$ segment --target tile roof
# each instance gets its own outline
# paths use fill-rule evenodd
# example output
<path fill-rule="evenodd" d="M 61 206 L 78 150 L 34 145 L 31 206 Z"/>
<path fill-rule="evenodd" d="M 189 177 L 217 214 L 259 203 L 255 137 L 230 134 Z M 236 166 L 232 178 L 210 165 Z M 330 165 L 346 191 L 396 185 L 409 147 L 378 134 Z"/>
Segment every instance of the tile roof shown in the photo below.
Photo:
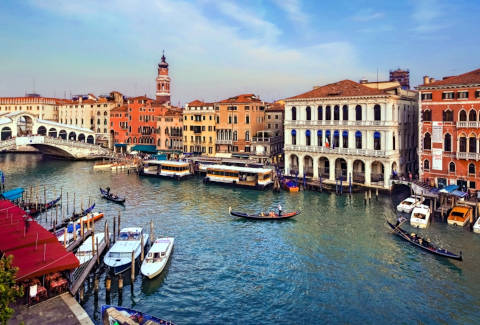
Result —
<path fill-rule="evenodd" d="M 381 90 L 368 87 L 358 83 L 351 80 L 344 80 L 323 86 L 317 87 L 312 90 L 302 94 L 288 98 L 286 99 L 304 99 L 311 98 L 334 97 L 346 97 L 380 95 L 385 95 L 386 93 Z"/>
<path fill-rule="evenodd" d="M 110 110 L 111 113 L 116 112 L 126 112 L 128 111 L 127 106 L 128 105 L 121 105 L 123 106 L 116 107 Z"/>
<path fill-rule="evenodd" d="M 253 94 L 242 94 L 217 102 L 220 103 L 244 103 L 257 102 L 261 102 L 261 100 Z"/>
<path fill-rule="evenodd" d="M 421 85 L 418 87 L 433 87 L 438 86 L 455 85 L 476 84 L 480 84 L 480 69 L 477 69 L 466 73 L 455 76 L 446 77 L 442 80 L 435 81 L 431 83 Z"/>

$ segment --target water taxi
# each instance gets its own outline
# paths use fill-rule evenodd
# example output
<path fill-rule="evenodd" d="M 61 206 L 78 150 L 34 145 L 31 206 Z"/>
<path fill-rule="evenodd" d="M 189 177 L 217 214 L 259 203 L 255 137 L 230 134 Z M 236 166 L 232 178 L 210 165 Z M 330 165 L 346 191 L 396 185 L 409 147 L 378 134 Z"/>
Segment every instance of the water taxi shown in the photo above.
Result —
<path fill-rule="evenodd" d="M 415 207 L 423 203 L 424 200 L 422 198 L 415 195 L 413 195 L 404 200 L 399 204 L 398 203 L 397 210 L 398 212 L 402 212 L 410 214 Z"/>
<path fill-rule="evenodd" d="M 141 266 L 141 273 L 145 276 L 151 279 L 160 274 L 163 270 L 168 261 L 172 251 L 174 243 L 174 237 L 165 237 L 156 239 L 149 251 Z"/>
<path fill-rule="evenodd" d="M 426 228 L 428 225 L 431 212 L 429 207 L 425 205 L 421 204 L 420 204 L 413 209 L 411 214 L 410 223 L 412 226 L 420 228 Z"/>
<path fill-rule="evenodd" d="M 88 262 L 89 261 L 93 258 L 92 249 L 92 240 L 90 235 L 82 244 L 78 249 L 75 255 L 78 259 L 81 265 Z M 99 246 L 104 243 L 105 239 L 105 234 L 102 232 L 98 233 L 95 233 L 95 243 L 98 241 Z M 96 251 L 96 246 L 95 249 Z"/>
<path fill-rule="evenodd" d="M 208 165 L 206 175 L 204 179 L 205 183 L 213 182 L 229 184 L 260 189 L 263 189 L 273 184 L 272 176 L 273 170 L 267 168 L 245 167 L 218 165 Z"/>
<path fill-rule="evenodd" d="M 463 227 L 464 226 L 469 222 L 471 215 L 472 217 L 473 210 L 471 207 L 465 206 L 455 206 L 451 211 L 447 219 L 447 223 L 450 225 L 455 225 Z"/>
<path fill-rule="evenodd" d="M 143 229 L 140 227 L 129 227 L 122 229 L 115 244 L 110 249 L 104 257 L 104 263 L 112 270 L 115 275 L 119 274 L 127 270 L 131 267 L 132 257 L 132 252 L 133 250 L 135 259 L 139 257 L 142 249 L 141 244 L 141 239 L 143 235 L 143 242 L 144 246 L 147 245 L 149 238 L 148 234 L 143 233 Z"/>
<path fill-rule="evenodd" d="M 188 177 L 192 175 L 190 168 L 190 164 L 187 162 L 168 160 L 148 160 L 144 162 L 144 166 L 140 170 L 140 175 L 156 177 L 165 177 L 169 178 L 182 179 Z"/>

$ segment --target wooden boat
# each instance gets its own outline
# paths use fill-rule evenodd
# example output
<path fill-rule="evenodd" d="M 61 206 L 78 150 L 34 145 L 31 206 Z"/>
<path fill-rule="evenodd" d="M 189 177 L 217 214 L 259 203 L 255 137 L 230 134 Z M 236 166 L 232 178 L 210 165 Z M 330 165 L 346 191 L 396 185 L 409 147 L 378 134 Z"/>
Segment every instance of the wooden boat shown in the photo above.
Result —
<path fill-rule="evenodd" d="M 256 214 L 249 214 L 241 212 L 236 211 L 232 211 L 230 207 L 229 209 L 229 213 L 233 216 L 245 218 L 249 219 L 264 220 L 277 220 L 288 219 L 293 217 L 301 213 L 301 211 L 288 212 L 282 213 L 280 216 L 279 214 L 272 211 L 270 212 L 263 212 Z"/>
<path fill-rule="evenodd" d="M 421 204 L 414 208 L 411 214 L 410 220 L 410 224 L 415 227 L 422 228 L 426 228 L 428 225 L 431 212 L 429 207 L 425 205 Z"/>
<path fill-rule="evenodd" d="M 292 192 L 298 192 L 299 190 L 299 188 L 298 183 L 292 180 L 288 180 L 284 179 L 281 184 L 282 188 L 287 191 Z"/>
<path fill-rule="evenodd" d="M 82 217 L 87 215 L 88 214 L 94 209 L 95 205 L 95 203 L 93 203 L 92 206 L 91 206 L 85 210 L 82 211 L 78 213 L 73 213 L 72 216 L 73 220 L 70 221 L 76 220 Z"/>
<path fill-rule="evenodd" d="M 74 227 L 78 237 L 81 235 L 81 222 L 85 225 L 89 222 L 94 222 L 102 218 L 105 215 L 101 212 L 97 212 L 95 213 L 91 213 L 81 218 L 75 222 L 69 222 L 65 228 L 57 230 L 55 234 L 58 240 L 62 243 L 66 242 L 68 244 L 74 240 Z M 64 236 L 66 236 L 66 241 L 64 241 Z M 65 229 L 66 228 L 66 235 L 65 233 Z"/>
<path fill-rule="evenodd" d="M 50 229 L 49 231 L 55 231 L 65 227 L 71 222 L 78 220 L 83 217 L 87 216 L 93 209 L 95 205 L 95 202 L 92 206 L 80 213 L 78 213 L 72 214 L 72 216 L 63 220 L 64 221 L 60 223 Z M 102 215 L 98 217 L 96 213 L 94 216 L 97 216 L 96 220 L 102 217 L 103 217 L 103 213 L 98 213 Z"/>
<path fill-rule="evenodd" d="M 125 201 L 125 197 L 120 197 L 109 192 L 108 191 L 101 188 L 100 189 L 100 190 L 102 197 L 106 199 L 116 203 L 123 204 Z"/>
<path fill-rule="evenodd" d="M 450 225 L 454 225 L 463 227 L 464 225 L 468 224 L 473 212 L 473 208 L 466 206 L 455 206 L 451 211 L 447 219 L 447 223 Z"/>
<path fill-rule="evenodd" d="M 170 257 L 173 248 L 174 242 L 174 237 L 165 237 L 156 239 L 149 251 L 141 266 L 141 273 L 145 276 L 151 279 L 158 275 L 162 272 Z"/>
<path fill-rule="evenodd" d="M 397 206 L 397 211 L 410 214 L 414 208 L 418 206 L 423 203 L 424 200 L 420 197 L 413 195 L 400 202 Z"/>
<path fill-rule="evenodd" d="M 117 240 L 104 257 L 104 262 L 115 275 L 123 272 L 127 270 L 131 267 L 132 257 L 132 251 L 134 251 L 134 258 L 136 259 L 140 256 L 142 248 L 141 245 L 141 238 L 143 235 L 143 246 L 147 245 L 149 238 L 148 234 L 143 233 L 143 229 L 140 227 L 130 227 L 128 228 L 123 228 L 120 233 Z"/>
<path fill-rule="evenodd" d="M 101 309 L 102 315 L 103 324 L 106 325 L 122 324 L 131 325 L 138 325 L 136 324 L 145 325 L 175 325 L 170 321 L 163 320 L 154 316 L 149 315 L 142 312 L 127 308 L 123 307 L 107 305 L 102 305 Z"/>
<path fill-rule="evenodd" d="M 82 244 L 78 249 L 75 255 L 78 259 L 81 265 L 88 262 L 92 259 L 93 255 L 92 254 L 92 240 L 90 235 Z M 99 233 L 95 233 L 95 242 L 99 241 L 98 242 L 99 247 L 105 240 L 105 235 L 104 231 Z"/>
<path fill-rule="evenodd" d="M 56 206 L 57 204 L 61 199 L 61 194 L 59 197 L 54 200 L 51 201 L 46 203 L 40 203 L 36 204 L 34 203 L 30 203 L 23 205 L 24 210 L 31 216 L 34 217 L 41 213 L 51 208 Z"/>
<path fill-rule="evenodd" d="M 434 246 L 427 240 L 425 240 L 415 234 L 409 234 L 404 230 L 400 228 L 401 223 L 396 226 L 391 223 L 387 219 L 387 223 L 392 229 L 396 235 L 409 242 L 413 245 L 422 249 L 430 253 L 440 256 L 462 261 L 462 252 L 458 255 L 448 251 L 442 248 L 438 248 Z"/>
<path fill-rule="evenodd" d="M 111 168 L 113 165 L 113 163 L 112 163 L 106 162 L 108 163 L 96 163 L 93 167 L 94 170 L 98 170 L 111 169 Z"/>

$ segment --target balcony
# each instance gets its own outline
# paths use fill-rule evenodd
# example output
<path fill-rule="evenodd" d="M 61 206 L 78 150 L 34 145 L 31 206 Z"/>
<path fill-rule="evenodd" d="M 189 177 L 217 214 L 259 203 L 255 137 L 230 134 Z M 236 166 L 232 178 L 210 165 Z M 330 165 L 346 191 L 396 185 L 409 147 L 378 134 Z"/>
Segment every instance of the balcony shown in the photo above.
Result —
<path fill-rule="evenodd" d="M 275 143 L 282 142 L 283 138 L 282 136 L 274 136 L 272 137 L 252 137 L 252 143 Z"/>
<path fill-rule="evenodd" d="M 218 144 L 226 144 L 231 145 L 233 144 L 233 140 L 224 140 L 216 139 L 215 143 Z"/>
<path fill-rule="evenodd" d="M 285 151 L 292 151 L 309 152 L 316 153 L 337 154 L 342 155 L 363 156 L 384 158 L 389 157 L 393 155 L 398 154 L 398 151 L 390 151 L 380 150 L 366 149 L 344 148 L 340 148 L 338 147 L 333 149 L 325 147 L 313 146 L 289 145 L 285 145 Z"/>
<path fill-rule="evenodd" d="M 373 126 L 390 127 L 397 126 L 400 124 L 396 121 L 369 121 L 363 120 L 359 121 L 345 120 L 311 120 L 307 121 L 303 120 L 296 120 L 294 121 L 285 121 L 285 126 L 288 127 L 316 126 Z"/>
<path fill-rule="evenodd" d="M 480 153 L 462 152 L 456 152 L 456 159 L 474 160 L 479 161 L 480 159 Z"/>
<path fill-rule="evenodd" d="M 474 121 L 458 121 L 456 124 L 457 128 L 479 128 L 480 126 L 480 122 Z"/>

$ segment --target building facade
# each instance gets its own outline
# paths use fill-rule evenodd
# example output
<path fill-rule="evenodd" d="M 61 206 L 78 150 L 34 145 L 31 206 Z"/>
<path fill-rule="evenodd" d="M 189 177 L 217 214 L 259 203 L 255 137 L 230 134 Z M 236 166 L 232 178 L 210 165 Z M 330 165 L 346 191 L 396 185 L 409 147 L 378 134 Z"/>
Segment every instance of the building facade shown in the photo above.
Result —
<path fill-rule="evenodd" d="M 309 178 L 333 181 L 340 178 L 346 181 L 350 179 L 354 182 L 366 185 L 376 185 L 389 188 L 392 175 L 405 174 L 415 168 L 418 103 L 416 92 L 402 90 L 399 86 L 395 89 L 380 89 L 368 87 L 350 80 L 344 80 L 339 82 L 319 87 L 305 93 L 285 100 L 285 174 L 304 176 Z"/>
<path fill-rule="evenodd" d="M 34 115 L 40 119 L 52 121 L 58 121 L 59 111 L 59 107 L 68 100 L 54 98 L 42 97 L 36 94 L 30 94 L 24 97 L 0 97 L 0 114 L 11 112 L 20 111 L 24 111 L 30 113 Z"/>
<path fill-rule="evenodd" d="M 179 154 L 183 152 L 183 126 L 182 109 L 175 107 L 163 107 L 157 118 L 156 140 L 157 150 L 169 154 Z"/>
<path fill-rule="evenodd" d="M 402 89 L 406 90 L 410 89 L 409 70 L 397 69 L 395 70 L 390 70 L 389 74 L 390 76 L 390 81 L 395 81 L 399 82 L 402 88 Z"/>
<path fill-rule="evenodd" d="M 215 150 L 217 154 L 246 153 L 250 155 L 252 143 L 252 137 L 259 131 L 264 129 L 265 109 L 265 104 L 257 97 L 253 94 L 242 94 L 215 103 L 216 123 L 216 146 Z"/>
<path fill-rule="evenodd" d="M 283 163 L 284 131 L 284 112 L 285 106 L 283 100 L 272 104 L 267 104 L 265 110 L 265 115 L 264 130 L 258 131 L 254 136 L 252 140 L 252 154 L 262 162 L 265 163 L 279 164 Z"/>
<path fill-rule="evenodd" d="M 418 87 L 420 99 L 419 111 L 422 118 L 420 126 L 419 152 L 420 162 L 420 178 L 428 183 L 441 187 L 452 184 L 457 185 L 463 190 L 480 190 L 480 106 L 480 69 L 460 75 L 447 77 L 437 81 L 428 77 L 424 77 L 424 84 Z"/>
<path fill-rule="evenodd" d="M 215 156 L 216 127 L 215 106 L 213 103 L 207 103 L 197 100 L 195 100 L 185 105 L 185 108 L 183 112 L 183 151 L 194 155 L 211 156 Z"/>

